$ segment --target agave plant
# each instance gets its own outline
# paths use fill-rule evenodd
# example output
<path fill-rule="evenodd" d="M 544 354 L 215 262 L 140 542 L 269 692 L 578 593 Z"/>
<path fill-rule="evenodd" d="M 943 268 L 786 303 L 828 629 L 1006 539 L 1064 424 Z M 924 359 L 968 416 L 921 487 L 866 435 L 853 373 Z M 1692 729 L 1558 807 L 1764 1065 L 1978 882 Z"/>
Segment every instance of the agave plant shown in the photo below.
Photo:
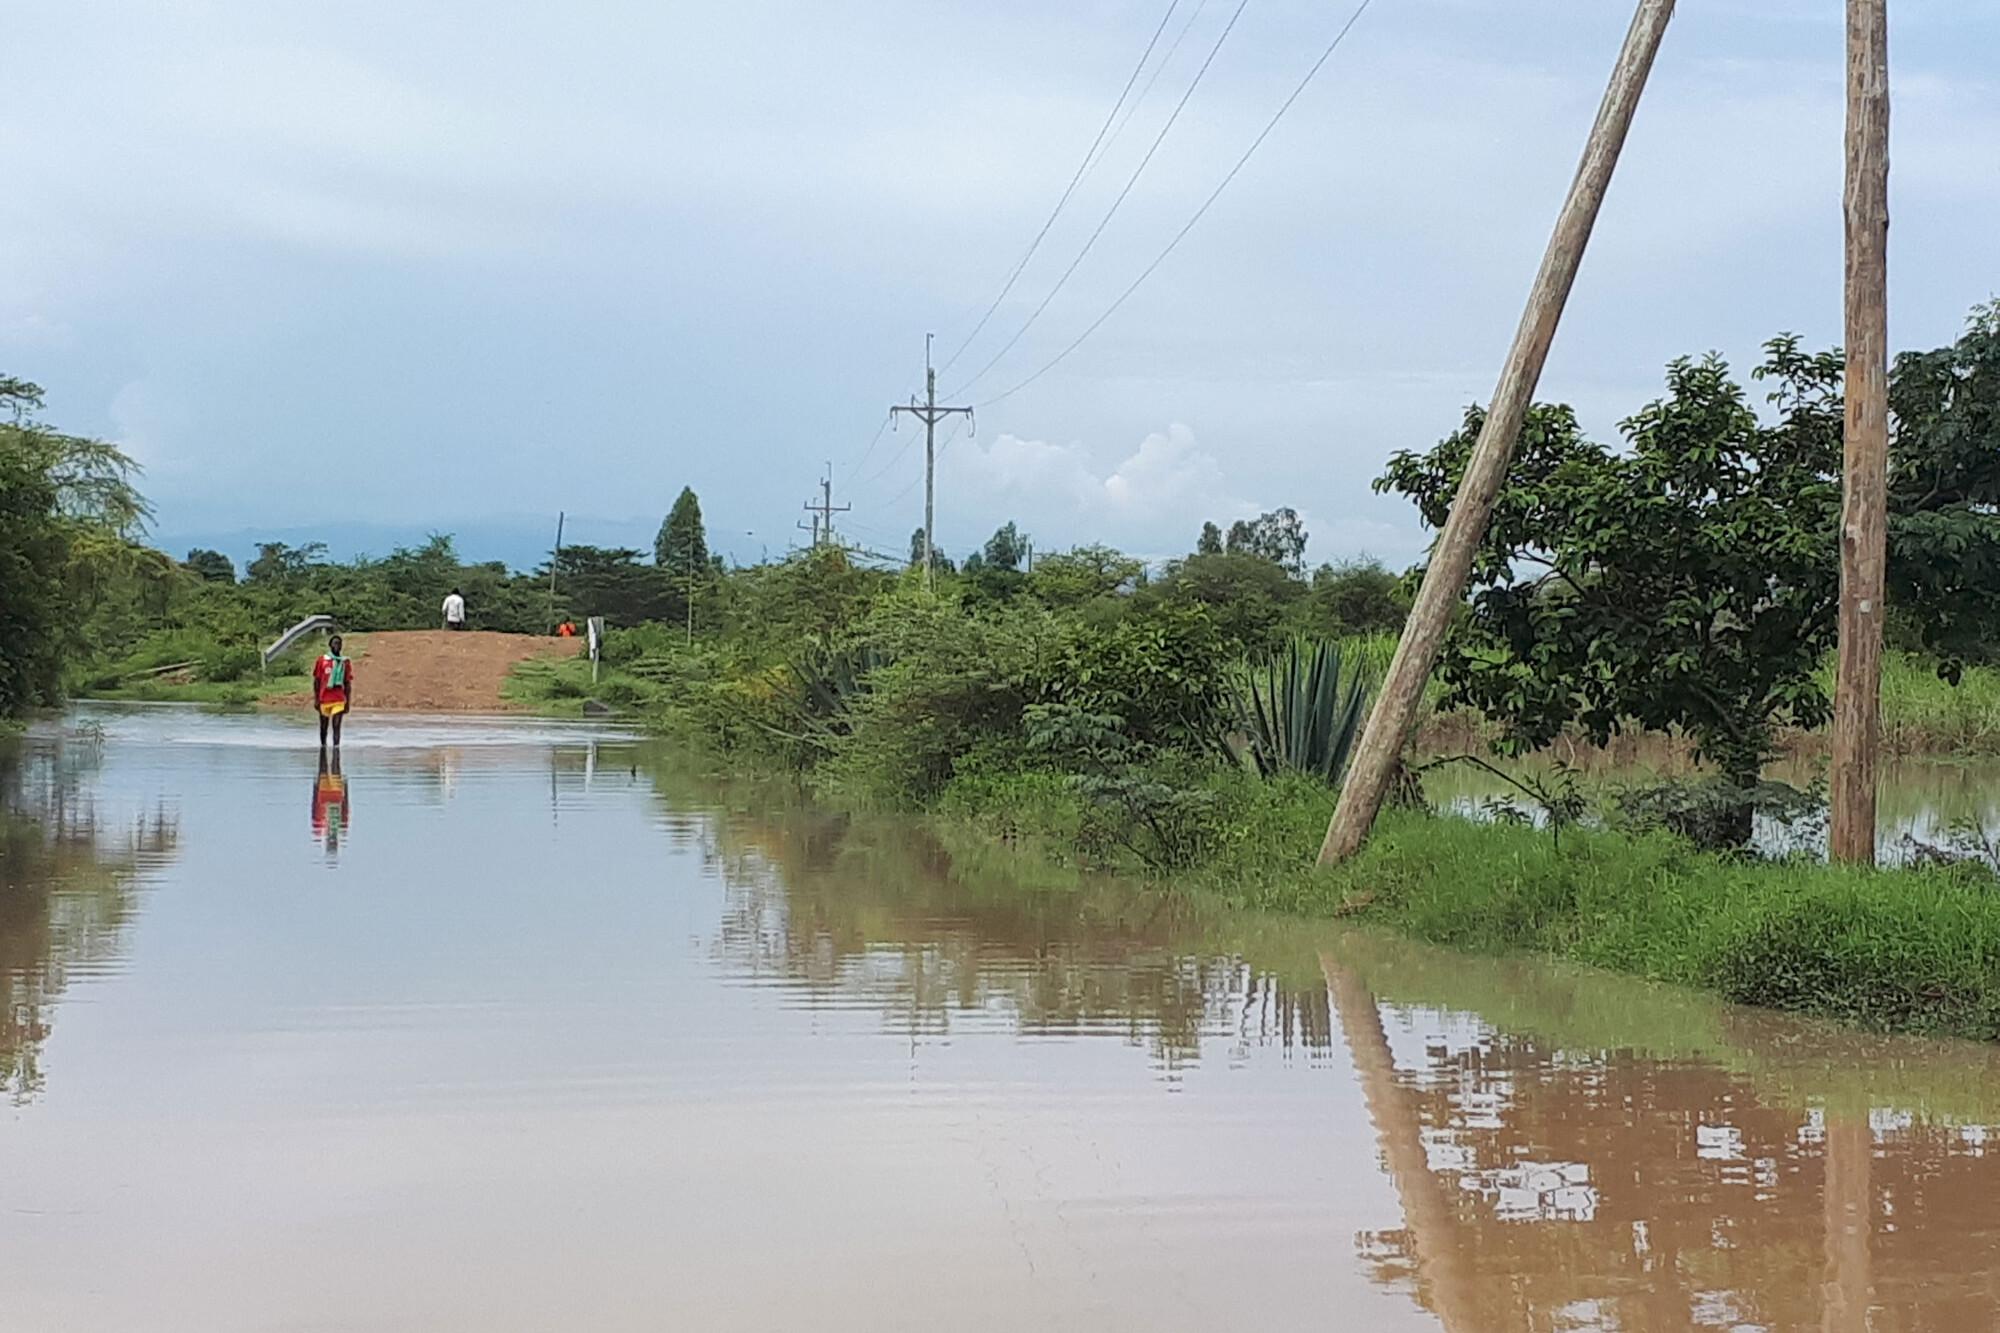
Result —
<path fill-rule="evenodd" d="M 788 663 L 800 686 L 803 719 L 809 728 L 822 732 L 845 733 L 847 712 L 855 700 L 869 690 L 868 676 L 890 662 L 889 655 L 873 645 L 858 645 L 835 650 L 816 649 Z"/>
<path fill-rule="evenodd" d="M 1367 714 L 1368 688 L 1360 671 L 1343 671 L 1341 647 L 1337 641 L 1294 638 L 1284 649 L 1242 668 L 1233 693 L 1238 734 L 1234 741 L 1240 757 L 1265 778 L 1288 772 L 1308 775 L 1332 785 L 1340 781 Z"/>

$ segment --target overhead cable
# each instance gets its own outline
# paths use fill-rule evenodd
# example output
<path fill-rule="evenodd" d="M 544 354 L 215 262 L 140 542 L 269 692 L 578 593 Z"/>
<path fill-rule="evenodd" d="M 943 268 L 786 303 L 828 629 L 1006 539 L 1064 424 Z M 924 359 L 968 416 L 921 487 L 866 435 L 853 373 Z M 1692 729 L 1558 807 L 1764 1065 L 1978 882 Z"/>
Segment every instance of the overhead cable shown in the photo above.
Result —
<path fill-rule="evenodd" d="M 1106 135 L 1123 107 L 1180 1 L 1171 1 L 1111 109 L 1050 214 L 1006 279 L 1002 287 L 971 330 L 938 370 L 947 372 L 977 337 L 1008 295 L 1069 201 L 1083 177 L 1096 160 L 1099 147 L 1105 145 Z"/>
<path fill-rule="evenodd" d="M 1038 379 L 1065 359 L 1115 313 L 1148 277 L 1159 267 L 1200 220 L 1242 169 L 1354 28 L 1374 0 L 1361 0 L 1361 3 L 1222 180 L 1161 251 L 1099 316 L 1052 359 L 1012 387 L 976 405 L 976 409 L 983 409 L 1010 397 Z"/>
<path fill-rule="evenodd" d="M 958 397 L 985 377 L 1034 324 L 1081 264 L 1136 184 L 1203 79 L 1250 0 L 1239 0 L 1236 8 L 1185 91 L 1128 180 L 1068 267 L 1023 324 L 980 370 L 952 391 L 949 397 Z"/>

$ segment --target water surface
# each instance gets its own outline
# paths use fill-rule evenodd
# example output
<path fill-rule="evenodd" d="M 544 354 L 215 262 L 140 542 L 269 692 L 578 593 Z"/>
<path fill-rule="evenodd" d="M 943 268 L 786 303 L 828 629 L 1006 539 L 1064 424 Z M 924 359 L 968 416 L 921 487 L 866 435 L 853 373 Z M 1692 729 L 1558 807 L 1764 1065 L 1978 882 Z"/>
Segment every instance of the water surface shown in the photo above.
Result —
<path fill-rule="evenodd" d="M 295 720 L 157 708 L 81 710 L 0 752 L 0 1245 L 6 1327 L 36 1330 L 1057 1329 L 1973 1329 L 2000 1323 L 2000 1181 L 1986 1127 L 2000 1122 L 2000 1062 L 1987 1047 L 1883 1040 L 1759 1015 L 1587 972 L 1462 958 L 1325 927 L 1225 916 L 1112 884 L 1054 885 L 997 855 L 950 854 L 905 824 L 836 818 L 790 801 L 679 780 L 671 754 L 615 732 L 535 722 L 357 718 L 336 777 Z"/>

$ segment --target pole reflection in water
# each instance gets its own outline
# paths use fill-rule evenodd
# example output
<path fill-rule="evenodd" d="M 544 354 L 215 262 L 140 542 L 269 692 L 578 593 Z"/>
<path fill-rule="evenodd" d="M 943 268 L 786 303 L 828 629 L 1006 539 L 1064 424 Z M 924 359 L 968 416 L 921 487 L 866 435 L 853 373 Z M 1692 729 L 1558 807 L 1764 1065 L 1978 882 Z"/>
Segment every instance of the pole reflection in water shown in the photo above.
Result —
<path fill-rule="evenodd" d="M 1449 1330 L 1760 1328 L 1862 1333 L 1870 1329 L 1950 1330 L 2000 1327 L 2000 1172 L 1987 1152 L 1988 1128 L 2000 1101 L 1992 1048 L 1886 1039 L 1731 1009 L 1694 997 L 1527 965 L 1425 956 L 1401 943 L 1351 935 L 1322 954 L 1329 992 L 1405 1223 L 1400 1231 L 1361 1235 L 1358 1250 L 1384 1283 L 1403 1286 Z M 1619 1044 L 1620 1018 L 1584 1007 L 1595 1000 L 1614 1007 L 1620 990 L 1664 1020 L 1651 1032 L 1662 1053 Z M 1512 1031 L 1418 998 L 1483 993 L 1521 1026 Z M 1362 972 L 1379 974 L 1402 999 L 1384 1007 Z"/>

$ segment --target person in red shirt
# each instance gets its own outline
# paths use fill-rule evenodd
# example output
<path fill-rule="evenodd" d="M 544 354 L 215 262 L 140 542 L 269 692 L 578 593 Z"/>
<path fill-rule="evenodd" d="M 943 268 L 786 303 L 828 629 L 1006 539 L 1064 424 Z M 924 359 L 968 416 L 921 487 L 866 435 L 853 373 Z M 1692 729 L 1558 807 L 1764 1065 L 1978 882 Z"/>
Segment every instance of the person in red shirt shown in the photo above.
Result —
<path fill-rule="evenodd" d="M 328 639 L 326 652 L 316 662 L 313 673 L 315 708 L 319 715 L 320 743 L 322 749 L 326 748 L 330 726 L 333 746 L 340 746 L 343 717 L 353 700 L 353 674 L 351 661 L 342 654 L 343 640 L 338 634 Z"/>

